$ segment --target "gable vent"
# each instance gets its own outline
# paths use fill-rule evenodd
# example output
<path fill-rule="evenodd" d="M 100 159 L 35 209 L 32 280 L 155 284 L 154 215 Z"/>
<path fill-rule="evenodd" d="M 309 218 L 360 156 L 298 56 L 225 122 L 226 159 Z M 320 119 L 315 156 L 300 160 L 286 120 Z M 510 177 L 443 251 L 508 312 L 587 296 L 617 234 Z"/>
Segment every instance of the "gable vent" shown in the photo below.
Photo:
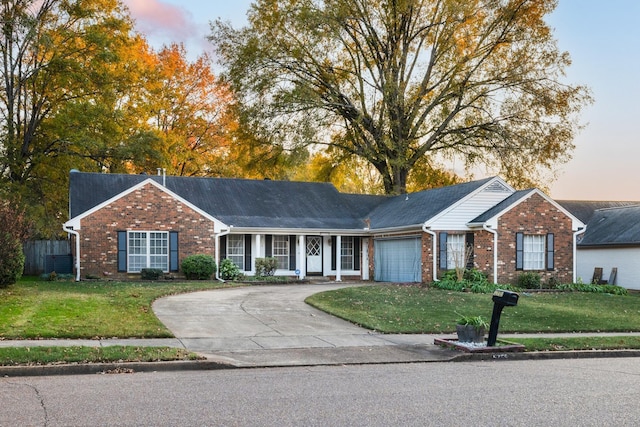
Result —
<path fill-rule="evenodd" d="M 506 186 L 499 182 L 494 182 L 486 188 L 486 191 L 503 193 L 505 192 L 509 193 L 511 192 Z"/>

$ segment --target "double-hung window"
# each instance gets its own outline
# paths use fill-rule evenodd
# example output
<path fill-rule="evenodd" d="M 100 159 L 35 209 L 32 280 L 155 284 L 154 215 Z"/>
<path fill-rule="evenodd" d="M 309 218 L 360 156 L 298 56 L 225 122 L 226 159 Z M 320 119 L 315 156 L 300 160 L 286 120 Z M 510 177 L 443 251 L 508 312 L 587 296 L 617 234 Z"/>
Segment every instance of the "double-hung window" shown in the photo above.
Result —
<path fill-rule="evenodd" d="M 448 234 L 447 239 L 447 269 L 465 268 L 467 263 L 466 254 L 465 234 Z"/>
<path fill-rule="evenodd" d="M 340 258 L 341 268 L 343 270 L 354 270 L 354 238 L 350 236 L 345 236 L 341 238 Z"/>
<path fill-rule="evenodd" d="M 331 249 L 331 270 L 335 271 L 339 268 L 341 270 L 348 270 L 359 271 L 361 268 L 360 261 L 361 251 L 361 238 L 356 236 L 341 236 L 339 246 L 337 242 L 337 236 L 332 236 L 330 241 Z"/>
<path fill-rule="evenodd" d="M 288 235 L 273 235 L 272 252 L 272 256 L 277 259 L 278 265 L 277 269 L 288 270 L 289 268 L 289 248 L 290 248 Z"/>
<path fill-rule="evenodd" d="M 128 272 L 139 272 L 144 268 L 151 268 L 160 269 L 165 272 L 169 272 L 169 232 L 134 231 L 128 232 L 127 246 L 128 262 Z"/>
<path fill-rule="evenodd" d="M 244 270 L 244 246 L 245 240 L 244 235 L 228 235 L 227 240 L 227 258 L 231 260 L 240 270 Z"/>
<path fill-rule="evenodd" d="M 523 235 L 523 270 L 543 270 L 545 267 L 544 261 L 545 255 L 545 236 L 541 235 Z"/>
<path fill-rule="evenodd" d="M 555 268 L 554 253 L 554 234 L 550 233 L 543 235 L 536 235 L 520 233 L 516 233 L 516 270 L 552 270 Z"/>

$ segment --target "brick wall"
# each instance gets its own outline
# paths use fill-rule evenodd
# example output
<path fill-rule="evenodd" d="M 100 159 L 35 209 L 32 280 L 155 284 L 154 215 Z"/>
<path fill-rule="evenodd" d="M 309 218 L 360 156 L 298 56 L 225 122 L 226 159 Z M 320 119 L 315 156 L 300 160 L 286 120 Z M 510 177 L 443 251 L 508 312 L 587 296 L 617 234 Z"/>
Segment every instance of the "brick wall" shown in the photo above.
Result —
<path fill-rule="evenodd" d="M 80 251 L 81 279 L 89 275 L 102 277 L 127 278 L 132 276 L 117 271 L 117 243 L 118 231 L 179 231 L 179 261 L 192 254 L 208 254 L 215 256 L 214 224 L 209 220 L 155 186 L 148 184 L 119 199 L 82 220 L 80 234 Z M 137 273 L 134 277 L 140 277 Z"/>
<path fill-rule="evenodd" d="M 525 234 L 542 235 L 549 233 L 554 233 L 554 261 L 555 267 L 553 271 L 535 271 L 541 275 L 543 282 L 552 278 L 564 283 L 573 283 L 573 235 L 571 219 L 538 194 L 534 194 L 498 219 L 498 242 L 499 250 L 498 273 L 498 283 L 515 283 L 522 271 L 516 270 L 516 233 L 521 232 Z"/>
<path fill-rule="evenodd" d="M 488 280 L 492 283 L 493 282 L 494 246 L 494 237 L 492 233 L 483 230 L 474 232 L 474 265 L 476 269 L 483 272 L 488 276 Z"/>
<path fill-rule="evenodd" d="M 423 283 L 429 283 L 434 281 L 433 273 L 433 238 L 434 238 L 431 234 L 423 232 L 421 240 L 422 256 L 422 270 L 421 275 Z"/>

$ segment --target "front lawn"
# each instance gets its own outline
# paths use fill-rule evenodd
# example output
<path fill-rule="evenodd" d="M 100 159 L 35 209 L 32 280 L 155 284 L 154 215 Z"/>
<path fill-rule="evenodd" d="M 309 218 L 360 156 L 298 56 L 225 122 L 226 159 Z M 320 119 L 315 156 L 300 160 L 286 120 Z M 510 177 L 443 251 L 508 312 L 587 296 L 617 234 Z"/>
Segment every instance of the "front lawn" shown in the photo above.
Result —
<path fill-rule="evenodd" d="M 367 328 L 385 333 L 455 333 L 455 320 L 461 315 L 474 316 L 480 315 L 490 320 L 493 307 L 491 294 L 477 294 L 433 289 L 417 286 L 395 285 L 379 285 L 347 288 L 315 294 L 307 298 L 306 302 L 322 310 Z M 624 296 L 576 292 L 561 293 L 521 293 L 517 306 L 504 308 L 500 322 L 500 333 L 573 332 L 611 332 L 640 331 L 640 294 Z"/>
<path fill-rule="evenodd" d="M 85 339 L 118 337 L 123 338 L 164 338 L 173 336 L 156 317 L 151 310 L 151 304 L 157 298 L 173 294 L 226 287 L 231 285 L 214 281 L 160 282 L 156 281 L 129 283 L 98 281 L 94 282 L 73 282 L 43 281 L 26 278 L 6 289 L 0 289 L 0 339 L 25 339 L 54 338 Z"/>

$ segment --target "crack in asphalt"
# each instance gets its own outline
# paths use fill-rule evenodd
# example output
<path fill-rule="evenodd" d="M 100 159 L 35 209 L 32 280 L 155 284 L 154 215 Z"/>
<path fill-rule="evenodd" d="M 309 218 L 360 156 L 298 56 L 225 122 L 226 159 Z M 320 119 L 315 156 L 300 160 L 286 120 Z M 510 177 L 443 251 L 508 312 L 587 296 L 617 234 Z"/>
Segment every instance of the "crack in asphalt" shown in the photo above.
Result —
<path fill-rule="evenodd" d="M 45 404 L 44 399 L 37 387 L 31 384 L 27 383 L 7 381 L 6 384 L 19 387 L 27 387 L 33 391 L 42 411 L 44 421 L 42 425 L 45 427 L 49 425 L 48 422 L 48 413 L 47 408 Z"/>

